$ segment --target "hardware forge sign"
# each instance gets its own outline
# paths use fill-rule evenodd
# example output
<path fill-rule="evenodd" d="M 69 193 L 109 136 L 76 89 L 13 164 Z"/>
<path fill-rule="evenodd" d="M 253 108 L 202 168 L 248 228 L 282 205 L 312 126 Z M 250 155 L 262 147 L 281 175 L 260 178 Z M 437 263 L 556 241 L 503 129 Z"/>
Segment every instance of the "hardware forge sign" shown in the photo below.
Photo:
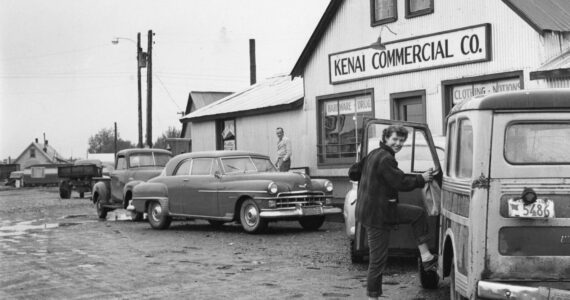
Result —
<path fill-rule="evenodd" d="M 385 44 L 386 50 L 376 50 L 368 47 L 356 49 L 329 55 L 329 76 L 332 84 L 355 80 L 424 70 L 485 61 L 489 61 L 491 57 L 490 32 L 490 23 L 475 26 L 402 40 L 393 41 Z"/>

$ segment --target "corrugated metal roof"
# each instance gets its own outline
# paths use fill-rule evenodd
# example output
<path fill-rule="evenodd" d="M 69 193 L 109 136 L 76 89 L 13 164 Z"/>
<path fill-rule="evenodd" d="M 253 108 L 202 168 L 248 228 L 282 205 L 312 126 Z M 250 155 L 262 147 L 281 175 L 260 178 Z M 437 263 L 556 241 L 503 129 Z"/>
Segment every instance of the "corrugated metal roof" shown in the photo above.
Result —
<path fill-rule="evenodd" d="M 503 0 L 506 4 L 518 14 L 534 28 L 540 32 L 547 31 L 570 32 L 570 0 Z"/>
<path fill-rule="evenodd" d="M 530 73 L 530 78 L 531 80 L 547 78 L 562 77 L 566 77 L 570 76 L 570 49 L 560 55 L 553 58 L 545 63 L 535 71 Z"/>
<path fill-rule="evenodd" d="M 232 115 L 243 115 L 244 112 L 257 112 L 262 113 L 270 109 L 275 109 L 284 110 L 293 108 L 298 101 L 303 99 L 303 79 L 292 79 L 287 75 L 279 75 L 266 79 L 239 92 L 233 94 L 195 111 L 188 114 L 181 118 L 181 121 L 214 119 L 218 117 L 226 117 Z"/>
<path fill-rule="evenodd" d="M 198 91 L 191 91 L 188 98 L 187 107 L 185 113 L 187 114 L 191 112 L 206 106 L 218 100 L 233 94 L 233 92 L 220 92 Z"/>

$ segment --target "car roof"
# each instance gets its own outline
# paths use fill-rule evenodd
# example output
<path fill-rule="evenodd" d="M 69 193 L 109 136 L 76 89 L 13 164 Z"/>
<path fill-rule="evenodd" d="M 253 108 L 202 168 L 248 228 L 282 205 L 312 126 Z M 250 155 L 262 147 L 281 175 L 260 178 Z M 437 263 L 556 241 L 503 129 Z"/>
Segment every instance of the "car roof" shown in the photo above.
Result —
<path fill-rule="evenodd" d="M 524 90 L 506 92 L 502 92 L 486 95 L 480 95 L 461 102 L 454 106 L 449 114 L 449 116 L 462 111 L 473 110 L 518 110 L 522 109 L 537 110 L 551 110 L 570 109 L 570 89 L 566 88 L 550 89 Z"/>
<path fill-rule="evenodd" d="M 234 150 L 214 150 L 212 151 L 200 151 L 180 154 L 174 157 L 170 160 L 166 166 L 166 174 L 171 174 L 180 161 L 191 158 L 220 158 L 229 157 L 252 156 L 267 158 L 270 158 L 266 155 L 250 151 Z"/>
<path fill-rule="evenodd" d="M 132 148 L 128 149 L 125 149 L 118 152 L 117 155 L 129 155 L 133 153 L 152 153 L 150 152 L 157 153 L 162 153 L 172 155 L 170 151 L 162 149 L 154 148 Z"/>

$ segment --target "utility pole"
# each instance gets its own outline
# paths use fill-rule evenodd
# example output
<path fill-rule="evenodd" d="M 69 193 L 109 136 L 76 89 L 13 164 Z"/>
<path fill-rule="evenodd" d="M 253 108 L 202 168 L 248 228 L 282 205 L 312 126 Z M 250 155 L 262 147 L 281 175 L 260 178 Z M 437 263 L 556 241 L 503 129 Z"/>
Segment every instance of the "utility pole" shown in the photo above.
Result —
<path fill-rule="evenodd" d="M 141 68 L 145 67 L 146 63 L 146 59 L 141 47 L 141 36 L 140 31 L 137 35 L 137 65 L 138 87 L 138 142 L 137 147 L 142 149 L 143 145 L 142 120 L 142 109 L 141 74 Z"/>
<path fill-rule="evenodd" d="M 255 44 L 255 39 L 249 39 L 249 43 L 250 61 L 250 85 L 252 85 L 256 83 L 256 73 Z"/>
<path fill-rule="evenodd" d="M 147 136 L 146 134 L 147 141 L 146 143 L 148 147 L 152 147 L 152 52 L 153 38 L 153 34 L 152 30 L 148 30 L 148 35 L 147 60 Z"/>
<path fill-rule="evenodd" d="M 114 122 L 114 152 L 115 156 L 114 156 L 116 159 L 116 155 L 118 151 L 117 146 L 117 124 L 118 123 Z"/>

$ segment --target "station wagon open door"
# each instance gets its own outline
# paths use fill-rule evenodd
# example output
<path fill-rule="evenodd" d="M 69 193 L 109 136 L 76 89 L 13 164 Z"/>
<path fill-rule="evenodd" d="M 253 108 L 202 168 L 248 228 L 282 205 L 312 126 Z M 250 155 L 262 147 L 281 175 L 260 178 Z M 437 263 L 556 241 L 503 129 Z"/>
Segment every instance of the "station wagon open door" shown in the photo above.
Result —
<path fill-rule="evenodd" d="M 430 131 L 426 124 L 390 120 L 372 119 L 366 121 L 362 135 L 358 160 L 378 147 L 382 137 L 383 130 L 392 125 L 402 125 L 408 130 L 408 137 L 401 150 L 395 156 L 399 168 L 407 174 L 420 174 L 432 168 L 434 172 L 434 180 L 431 184 L 433 190 L 439 191 L 441 186 L 442 174 L 440 162 Z M 390 239 L 389 251 L 390 255 L 399 255 L 403 253 L 417 255 L 417 248 L 410 225 L 399 225 L 396 231 L 392 231 Z M 399 202 L 424 207 L 428 183 L 424 188 L 420 188 L 407 192 L 399 192 Z M 428 218 L 429 232 L 431 238 L 428 244 L 433 252 L 437 254 L 438 244 L 438 225 L 439 206 L 438 204 Z M 368 255 L 368 245 L 365 230 L 357 221 L 355 231 L 354 251 L 363 255 Z M 440 194 L 436 193 L 436 201 L 439 203 Z"/>

